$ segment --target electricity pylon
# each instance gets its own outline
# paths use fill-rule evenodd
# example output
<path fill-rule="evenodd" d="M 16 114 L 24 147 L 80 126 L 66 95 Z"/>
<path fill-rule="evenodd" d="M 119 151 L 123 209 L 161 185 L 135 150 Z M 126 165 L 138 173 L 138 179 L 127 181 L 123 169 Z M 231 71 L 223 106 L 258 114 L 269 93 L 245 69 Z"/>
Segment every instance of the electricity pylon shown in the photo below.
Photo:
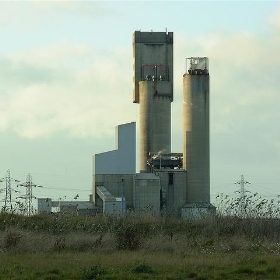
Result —
<path fill-rule="evenodd" d="M 246 191 L 245 190 L 245 184 L 252 184 L 249 182 L 244 180 L 244 176 L 242 174 L 241 176 L 241 180 L 237 182 L 236 183 L 236 184 L 240 184 L 240 191 L 238 191 L 240 194 L 240 199 L 244 199 L 245 197 L 245 192 L 248 192 Z"/>
<path fill-rule="evenodd" d="M 19 186 L 24 186 L 26 189 L 26 195 L 19 197 L 25 199 L 25 208 L 24 206 L 25 213 L 27 216 L 31 216 L 34 212 L 34 209 L 32 204 L 32 200 L 33 198 L 37 199 L 36 198 L 32 193 L 32 188 L 35 187 L 43 187 L 38 185 L 37 185 L 32 182 L 32 177 L 30 173 L 27 175 L 26 182 L 18 185 Z"/>
<path fill-rule="evenodd" d="M 10 175 L 10 171 L 8 168 L 6 177 L 1 178 L 0 181 L 1 182 L 5 181 L 6 182 L 5 193 L 4 205 L 2 209 L 4 210 L 2 211 L 8 211 L 8 210 L 12 211 L 13 210 L 12 201 L 12 195 L 11 182 L 21 182 L 18 180 L 13 178 L 12 179 Z"/>
<path fill-rule="evenodd" d="M 236 183 L 236 184 L 240 184 L 240 191 L 236 191 L 240 193 L 240 202 L 239 200 L 240 215 L 243 217 L 247 216 L 246 215 L 247 210 L 246 210 L 248 205 L 247 204 L 245 201 L 245 193 L 250 191 L 245 191 L 245 184 L 252 184 L 249 182 L 244 180 L 244 176 L 242 174 L 241 176 L 241 180 L 237 182 Z"/>

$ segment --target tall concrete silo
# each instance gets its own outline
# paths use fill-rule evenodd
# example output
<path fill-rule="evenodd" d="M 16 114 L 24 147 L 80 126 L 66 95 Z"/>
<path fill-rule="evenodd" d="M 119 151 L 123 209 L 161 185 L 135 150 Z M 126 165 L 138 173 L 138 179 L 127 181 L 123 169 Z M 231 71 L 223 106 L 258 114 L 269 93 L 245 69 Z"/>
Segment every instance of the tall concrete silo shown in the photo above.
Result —
<path fill-rule="evenodd" d="M 133 102 L 140 104 L 139 151 L 139 164 L 140 172 L 148 172 L 147 162 L 149 155 L 159 153 L 170 153 L 171 149 L 171 103 L 173 100 L 173 32 L 146 32 L 136 31 L 133 35 L 134 76 Z"/>
<path fill-rule="evenodd" d="M 187 59 L 187 73 L 184 74 L 183 79 L 183 167 L 187 172 L 187 202 L 197 202 L 195 203 L 204 202 L 210 203 L 210 162 L 209 139 L 209 69 L 208 58 L 204 57 L 192 57 Z"/>

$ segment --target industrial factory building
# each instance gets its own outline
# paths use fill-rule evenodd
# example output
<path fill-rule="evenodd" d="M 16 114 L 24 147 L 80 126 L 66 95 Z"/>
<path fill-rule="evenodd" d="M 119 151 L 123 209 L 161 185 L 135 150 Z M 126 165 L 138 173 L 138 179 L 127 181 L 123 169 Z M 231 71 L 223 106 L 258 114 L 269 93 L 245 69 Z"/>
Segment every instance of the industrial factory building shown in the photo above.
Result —
<path fill-rule="evenodd" d="M 173 32 L 146 32 L 136 31 L 133 35 L 133 68 L 134 76 L 133 103 L 139 104 L 139 173 L 136 172 L 136 124 L 132 123 L 120 125 L 116 128 L 117 142 L 116 150 L 94 155 L 93 160 L 93 202 L 105 212 L 106 205 L 99 194 L 99 188 L 104 188 L 125 206 L 125 211 L 133 211 L 138 215 L 167 215 L 187 218 L 204 214 L 215 214 L 215 208 L 210 203 L 210 166 L 209 143 L 209 65 L 208 58 L 204 57 L 187 58 L 187 70 L 183 77 L 183 114 L 182 118 L 183 132 L 183 153 L 171 153 L 171 104 L 173 100 Z"/>
<path fill-rule="evenodd" d="M 115 150 L 93 155 L 93 178 L 91 202 L 95 212 L 102 212 L 107 215 L 124 215 L 129 212 L 142 216 L 156 216 L 165 215 L 186 218 L 192 218 L 215 213 L 215 208 L 210 202 L 209 106 L 209 62 L 207 57 L 195 57 L 187 58 L 186 73 L 183 74 L 183 94 L 182 135 L 183 143 L 182 152 L 171 152 L 171 104 L 173 100 L 173 32 L 147 32 L 135 31 L 133 35 L 133 102 L 139 106 L 139 151 L 139 172 L 136 171 L 136 122 L 118 125 L 116 129 L 116 145 Z"/>

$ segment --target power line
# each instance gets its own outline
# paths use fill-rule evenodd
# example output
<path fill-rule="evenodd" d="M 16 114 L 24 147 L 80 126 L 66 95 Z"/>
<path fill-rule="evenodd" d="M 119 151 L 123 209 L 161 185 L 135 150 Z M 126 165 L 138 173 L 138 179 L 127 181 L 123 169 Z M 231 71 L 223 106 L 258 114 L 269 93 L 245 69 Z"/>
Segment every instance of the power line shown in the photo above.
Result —
<path fill-rule="evenodd" d="M 42 188 L 47 189 L 61 190 L 65 190 L 69 191 L 67 190 L 80 191 L 90 191 L 87 189 L 75 189 L 69 188 L 71 189 L 67 188 L 57 188 L 53 186 L 51 187 L 42 186 Z"/>
<path fill-rule="evenodd" d="M 34 172 L 28 172 L 32 175 L 36 175 L 50 177 L 59 177 L 75 179 L 79 180 L 83 179 L 88 180 L 89 178 L 88 176 L 82 175 L 71 175 L 64 173 L 66 174 L 61 173 L 61 174 L 48 173 Z M 21 173 L 25 172 L 27 171 L 19 170 L 15 170 Z M 67 170 L 66 172 L 68 172 Z"/>

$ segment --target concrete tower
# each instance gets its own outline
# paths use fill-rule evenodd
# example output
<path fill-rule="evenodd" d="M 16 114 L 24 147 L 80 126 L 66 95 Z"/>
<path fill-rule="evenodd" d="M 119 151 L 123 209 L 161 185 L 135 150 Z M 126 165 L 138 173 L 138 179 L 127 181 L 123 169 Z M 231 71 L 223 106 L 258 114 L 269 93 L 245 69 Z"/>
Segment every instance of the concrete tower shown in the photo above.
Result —
<path fill-rule="evenodd" d="M 196 203 L 203 202 L 210 203 L 210 162 L 209 139 L 209 69 L 208 58 L 204 57 L 193 57 L 187 59 L 187 72 L 183 77 L 183 167 L 187 172 L 187 202 L 195 202 Z"/>
<path fill-rule="evenodd" d="M 134 78 L 133 102 L 140 104 L 139 152 L 139 164 L 140 172 L 148 172 L 147 162 L 149 155 L 159 153 L 170 153 L 171 149 L 171 103 L 173 100 L 173 32 L 146 32 L 136 31 L 133 35 Z"/>

